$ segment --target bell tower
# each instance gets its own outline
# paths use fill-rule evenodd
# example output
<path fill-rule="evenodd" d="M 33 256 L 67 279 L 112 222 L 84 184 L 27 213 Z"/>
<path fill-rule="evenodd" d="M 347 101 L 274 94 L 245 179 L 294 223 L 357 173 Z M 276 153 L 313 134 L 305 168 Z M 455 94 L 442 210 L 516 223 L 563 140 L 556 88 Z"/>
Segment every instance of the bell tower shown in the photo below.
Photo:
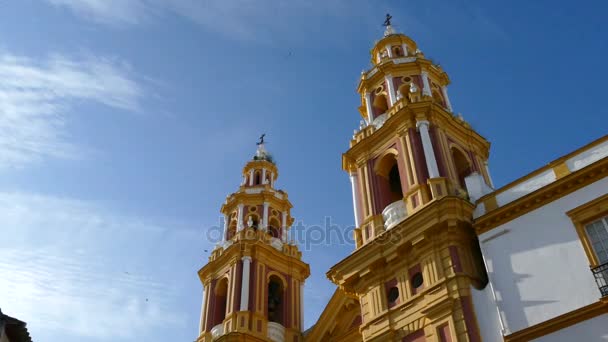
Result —
<path fill-rule="evenodd" d="M 342 158 L 343 167 L 351 179 L 355 222 L 355 251 L 330 269 L 326 276 L 342 290 L 360 303 L 361 315 L 360 332 L 364 341 L 480 341 L 471 298 L 471 288 L 484 288 L 487 277 L 472 224 L 474 207 L 467 189 L 475 187 L 475 195 L 492 187 L 487 168 L 490 144 L 464 121 L 461 115 L 455 115 L 448 94 L 449 77 L 439 64 L 427 58 L 411 38 L 394 30 L 387 14 L 384 35 L 371 48 L 371 68 L 362 73 L 357 89 L 361 99 L 359 110 L 362 120 Z"/>
<path fill-rule="evenodd" d="M 275 183 L 278 176 L 278 169 L 272 157 L 265 149 L 262 135 L 255 156 L 244 166 L 241 184 L 238 191 L 228 196 L 221 208 L 224 219 L 223 237 L 211 254 L 208 262 L 198 273 L 204 288 L 204 294 L 198 342 L 217 341 L 302 341 L 303 319 L 303 285 L 310 272 L 308 265 L 301 260 L 302 255 L 298 247 L 288 241 L 288 231 L 294 220 L 290 214 L 291 204 L 285 191 L 275 189 Z"/>

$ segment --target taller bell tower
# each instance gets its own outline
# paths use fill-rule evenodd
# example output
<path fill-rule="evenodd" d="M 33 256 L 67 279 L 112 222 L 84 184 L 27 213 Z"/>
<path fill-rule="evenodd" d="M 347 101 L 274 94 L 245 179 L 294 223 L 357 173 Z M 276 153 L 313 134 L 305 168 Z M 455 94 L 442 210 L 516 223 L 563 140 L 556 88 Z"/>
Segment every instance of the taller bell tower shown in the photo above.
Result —
<path fill-rule="evenodd" d="M 449 77 L 442 67 L 427 58 L 411 38 L 395 31 L 387 17 L 386 30 L 371 50 L 371 68 L 362 73 L 357 90 L 361 99 L 360 113 L 363 119 L 342 159 L 344 170 L 349 174 L 352 184 L 356 249 L 353 253 L 330 269 L 327 275 L 344 293 L 359 303 L 361 316 L 359 330 L 363 341 L 480 341 L 471 296 L 472 288 L 483 288 L 487 281 L 477 241 L 471 224 L 474 209 L 467 188 L 484 189 L 491 188 L 491 179 L 486 168 L 490 144 L 466 123 L 462 117 L 454 114 L 448 94 Z"/>
<path fill-rule="evenodd" d="M 204 288 L 204 295 L 198 342 L 219 341 L 253 341 L 296 342 L 302 340 L 303 322 L 303 285 L 310 272 L 308 265 L 301 260 L 301 253 L 296 245 L 289 243 L 287 238 L 289 229 L 293 221 L 290 211 L 292 206 L 285 191 L 275 189 L 275 183 L 279 173 L 272 157 L 265 149 L 262 137 L 254 157 L 243 167 L 241 184 L 238 190 L 227 197 L 221 208 L 225 223 L 222 240 L 212 252 L 208 262 L 198 273 Z"/>

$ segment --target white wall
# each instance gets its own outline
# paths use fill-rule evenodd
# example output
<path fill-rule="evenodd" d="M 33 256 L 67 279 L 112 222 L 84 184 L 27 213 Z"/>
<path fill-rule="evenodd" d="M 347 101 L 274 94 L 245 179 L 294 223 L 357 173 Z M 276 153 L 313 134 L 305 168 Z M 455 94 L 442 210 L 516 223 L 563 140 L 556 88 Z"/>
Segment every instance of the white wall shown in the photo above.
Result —
<path fill-rule="evenodd" d="M 472 295 L 474 309 L 482 341 L 487 342 L 503 342 L 502 332 L 502 328 L 499 321 L 497 307 L 493 298 L 492 290 L 490 284 L 480 291 L 472 288 L 473 296 Z"/>
<path fill-rule="evenodd" d="M 608 341 L 608 314 L 604 314 L 558 331 L 544 336 L 532 341 L 539 342 L 551 342 L 592 341 Z"/>
<path fill-rule="evenodd" d="M 480 235 L 479 239 L 496 301 L 489 304 L 484 302 L 493 301 L 493 296 L 488 296 L 486 292 L 489 286 L 483 291 L 472 290 L 476 310 L 485 307 L 497 306 L 505 329 L 505 334 L 509 334 L 587 305 L 599 300 L 600 294 L 589 267 L 589 263 L 572 222 L 565 213 L 608 192 L 608 178 L 604 178 L 557 200 Z M 482 309 L 481 315 L 490 315 L 492 310 Z"/>

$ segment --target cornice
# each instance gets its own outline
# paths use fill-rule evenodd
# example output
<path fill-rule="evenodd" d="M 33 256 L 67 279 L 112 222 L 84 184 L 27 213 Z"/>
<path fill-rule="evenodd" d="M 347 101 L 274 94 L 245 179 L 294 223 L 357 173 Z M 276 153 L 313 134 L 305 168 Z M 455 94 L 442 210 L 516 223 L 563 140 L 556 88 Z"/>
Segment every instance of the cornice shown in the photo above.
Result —
<path fill-rule="evenodd" d="M 257 193 L 247 193 L 245 189 L 254 189 L 252 188 L 247 188 L 242 186 L 239 191 L 228 196 L 226 200 L 221 207 L 220 211 L 223 213 L 229 214 L 238 204 L 259 205 L 265 202 L 269 202 L 274 207 L 281 210 L 287 210 L 292 208 L 293 206 L 289 200 L 287 192 L 280 192 L 277 190 L 272 190 L 268 185 Z M 280 193 L 284 198 L 278 198 L 274 193 Z"/>
<path fill-rule="evenodd" d="M 506 223 L 529 212 L 546 205 L 560 198 L 586 186 L 608 176 L 608 158 L 604 158 L 577 171 L 569 174 L 537 190 L 503 206 L 497 208 L 476 219 L 473 224 L 477 234 L 480 235 Z M 489 196 L 483 196 L 477 203 L 483 202 Z"/>
<path fill-rule="evenodd" d="M 503 337 L 505 342 L 521 342 L 530 341 L 576 324 L 604 314 L 608 313 L 608 302 L 599 301 L 580 308 L 527 328 L 521 330 Z"/>
<path fill-rule="evenodd" d="M 399 254 L 410 246 L 420 243 L 427 239 L 426 233 L 444 223 L 453 222 L 462 222 L 471 223 L 474 208 L 472 204 L 458 197 L 447 196 L 439 199 L 433 200 L 390 230 L 384 232 L 370 242 L 364 245 L 329 269 L 326 275 L 331 281 L 338 285 L 348 293 L 354 293 L 352 285 L 374 271 L 376 263 L 386 263 L 385 259 Z"/>
<path fill-rule="evenodd" d="M 374 66 L 368 71 L 364 73 L 361 77 L 357 87 L 357 92 L 362 94 L 378 86 L 379 83 L 383 81 L 386 75 L 390 75 L 395 77 L 402 76 L 399 74 L 419 74 L 423 71 L 427 71 L 431 78 L 439 82 L 440 85 L 447 86 L 451 82 L 447 73 L 442 68 L 435 65 L 423 56 L 417 55 L 418 56 L 401 57 L 388 59 Z M 395 62 L 401 59 L 407 58 L 411 58 L 412 62 L 400 63 Z"/>
<path fill-rule="evenodd" d="M 264 261 L 267 265 L 278 269 L 282 269 L 286 267 L 289 269 L 295 269 L 305 280 L 310 274 L 310 266 L 302 260 L 277 250 L 266 242 L 255 239 L 253 240 L 238 240 L 227 248 L 217 257 L 209 262 L 198 271 L 199 277 L 203 282 L 220 270 L 234 264 L 244 256 L 249 256 L 253 259 L 259 261 Z"/>
<path fill-rule="evenodd" d="M 415 128 L 417 120 L 428 120 L 432 124 L 449 133 L 453 136 L 470 144 L 477 153 L 487 159 L 489 155 L 490 143 L 482 136 L 465 123 L 460 121 L 449 112 L 429 98 L 415 103 L 407 103 L 401 100 L 394 104 L 388 112 L 388 118 L 380 129 L 375 130 L 367 136 L 352 144 L 350 148 L 343 155 L 342 166 L 344 170 L 348 171 L 353 169 L 352 164 L 359 166 L 370 158 L 373 152 L 382 153 L 377 149 L 396 136 L 404 135 L 408 128 Z"/>

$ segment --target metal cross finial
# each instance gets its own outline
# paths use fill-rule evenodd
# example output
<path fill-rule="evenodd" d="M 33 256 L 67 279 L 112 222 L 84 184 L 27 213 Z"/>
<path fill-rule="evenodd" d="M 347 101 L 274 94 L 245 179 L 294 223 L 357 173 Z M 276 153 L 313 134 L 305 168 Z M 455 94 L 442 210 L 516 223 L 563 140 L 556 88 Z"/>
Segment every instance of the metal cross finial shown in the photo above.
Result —
<path fill-rule="evenodd" d="M 259 142 L 256 143 L 256 145 L 263 145 L 264 143 L 264 141 L 265 133 L 261 135 L 259 139 Z"/>
<path fill-rule="evenodd" d="M 388 12 L 386 15 L 386 18 L 383 24 L 383 26 L 391 26 L 391 21 L 392 17 Z"/>

